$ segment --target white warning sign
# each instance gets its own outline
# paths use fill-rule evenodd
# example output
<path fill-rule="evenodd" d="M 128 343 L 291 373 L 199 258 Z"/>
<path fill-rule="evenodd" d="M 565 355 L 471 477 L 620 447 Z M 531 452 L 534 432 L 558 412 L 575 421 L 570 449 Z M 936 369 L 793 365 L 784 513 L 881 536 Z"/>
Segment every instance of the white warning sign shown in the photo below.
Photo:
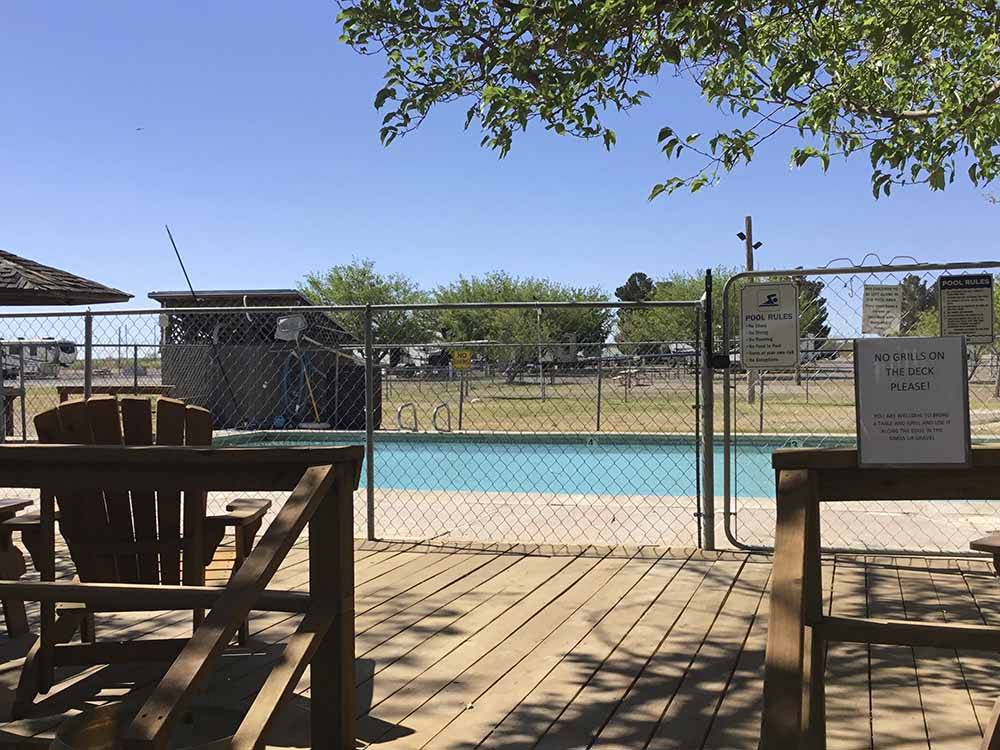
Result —
<path fill-rule="evenodd" d="M 798 298 L 796 286 L 792 283 L 749 284 L 741 289 L 741 362 L 746 369 L 768 369 L 794 367 L 799 364 L 799 341 Z"/>
<path fill-rule="evenodd" d="M 865 284 L 864 289 L 862 311 L 862 334 L 873 334 L 881 336 L 896 335 L 900 333 L 902 314 L 902 285 L 873 285 Z"/>
<path fill-rule="evenodd" d="M 991 274 L 941 276 L 938 281 L 940 330 L 941 336 L 964 335 L 969 344 L 991 344 L 994 338 L 993 278 Z"/>

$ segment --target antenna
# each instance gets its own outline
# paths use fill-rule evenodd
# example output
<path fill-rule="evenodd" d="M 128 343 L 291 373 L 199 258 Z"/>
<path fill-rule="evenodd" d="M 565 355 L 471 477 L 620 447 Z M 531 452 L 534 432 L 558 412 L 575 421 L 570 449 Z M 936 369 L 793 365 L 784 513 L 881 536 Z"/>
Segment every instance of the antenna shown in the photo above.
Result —
<path fill-rule="evenodd" d="M 171 232 L 168 225 L 164 224 L 169 239 L 184 276 L 193 299 L 197 302 L 197 296 L 195 292 L 189 276 Z"/>
<path fill-rule="evenodd" d="M 211 351 L 218 365 L 229 395 L 238 413 L 239 407 L 239 403 L 236 397 L 226 369 L 217 349 L 217 343 L 213 338 L 211 341 Z M 197 303 L 199 301 L 178 249 L 168 225 L 164 225 L 175 254 L 185 278 L 193 300 Z"/>

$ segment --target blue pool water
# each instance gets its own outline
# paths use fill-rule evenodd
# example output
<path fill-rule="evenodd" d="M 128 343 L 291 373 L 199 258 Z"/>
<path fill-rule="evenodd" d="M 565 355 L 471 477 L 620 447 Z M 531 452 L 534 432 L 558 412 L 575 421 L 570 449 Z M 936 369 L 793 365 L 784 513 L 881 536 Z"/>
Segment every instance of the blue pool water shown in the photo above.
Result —
<path fill-rule="evenodd" d="M 657 441 L 602 436 L 547 440 L 499 436 L 375 436 L 375 486 L 389 489 L 494 491 L 516 493 L 540 492 L 577 494 L 666 496 L 695 494 L 697 454 L 693 442 L 667 438 Z M 734 493 L 741 496 L 774 497 L 771 452 L 781 444 L 739 445 Z M 260 433 L 219 439 L 221 445 L 337 445 L 363 442 L 363 435 L 351 440 L 317 433 Z M 721 444 L 716 446 L 715 491 L 718 497 L 723 493 L 723 457 Z"/>

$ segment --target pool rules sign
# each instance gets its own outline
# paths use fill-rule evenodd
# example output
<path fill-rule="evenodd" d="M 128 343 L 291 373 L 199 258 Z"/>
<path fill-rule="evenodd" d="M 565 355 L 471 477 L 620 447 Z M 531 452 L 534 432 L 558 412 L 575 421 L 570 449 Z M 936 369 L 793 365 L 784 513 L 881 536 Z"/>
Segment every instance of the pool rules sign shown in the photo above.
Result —
<path fill-rule="evenodd" d="M 970 457 L 970 435 L 965 341 L 963 337 L 903 337 L 855 339 L 855 374 L 858 451 L 858 461 L 860 466 L 914 466 L 967 465 Z"/>
<path fill-rule="evenodd" d="M 748 369 L 768 369 L 796 367 L 799 363 L 799 319 L 797 286 L 792 283 L 774 283 L 770 284 L 752 284 L 743 287 L 740 292 L 741 336 L 741 364 Z"/>

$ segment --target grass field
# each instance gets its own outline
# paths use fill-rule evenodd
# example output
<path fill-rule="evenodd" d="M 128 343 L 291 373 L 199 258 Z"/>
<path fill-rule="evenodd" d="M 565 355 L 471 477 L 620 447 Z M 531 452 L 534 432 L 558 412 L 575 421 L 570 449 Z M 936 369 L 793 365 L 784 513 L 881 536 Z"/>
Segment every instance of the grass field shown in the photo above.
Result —
<path fill-rule="evenodd" d="M 695 379 L 688 371 L 672 370 L 660 373 L 622 376 L 612 373 L 600 380 L 600 424 L 598 429 L 598 382 L 596 377 L 560 377 L 546 383 L 544 399 L 537 379 L 508 384 L 503 376 L 470 378 L 462 397 L 459 380 L 386 379 L 383 383 L 382 430 L 397 430 L 396 411 L 405 404 L 413 404 L 419 431 L 433 430 L 432 415 L 436 406 L 446 403 L 451 412 L 451 430 L 461 429 L 466 431 L 531 432 L 597 432 L 692 433 L 695 429 Z M 762 391 L 758 383 L 754 403 L 748 403 L 746 376 L 734 377 L 732 402 L 735 430 L 741 434 L 771 433 L 800 435 L 855 434 L 853 381 L 846 379 L 804 379 L 799 386 L 789 379 L 765 380 Z M 977 382 L 969 385 L 973 436 L 1000 434 L 1000 400 L 993 397 L 993 383 Z M 29 439 L 33 439 L 32 416 L 58 404 L 56 385 L 83 383 L 78 372 L 57 381 L 27 381 L 26 412 Z M 722 378 L 716 378 L 714 422 L 717 435 L 722 433 L 724 416 Z M 132 383 L 131 376 L 95 376 L 95 385 Z M 20 437 L 20 399 L 14 399 L 14 437 Z M 412 426 L 412 413 L 408 407 L 402 415 L 405 429 Z M 159 384 L 159 373 L 152 372 L 139 382 Z M 439 412 L 439 427 L 446 428 L 445 409 Z"/>

